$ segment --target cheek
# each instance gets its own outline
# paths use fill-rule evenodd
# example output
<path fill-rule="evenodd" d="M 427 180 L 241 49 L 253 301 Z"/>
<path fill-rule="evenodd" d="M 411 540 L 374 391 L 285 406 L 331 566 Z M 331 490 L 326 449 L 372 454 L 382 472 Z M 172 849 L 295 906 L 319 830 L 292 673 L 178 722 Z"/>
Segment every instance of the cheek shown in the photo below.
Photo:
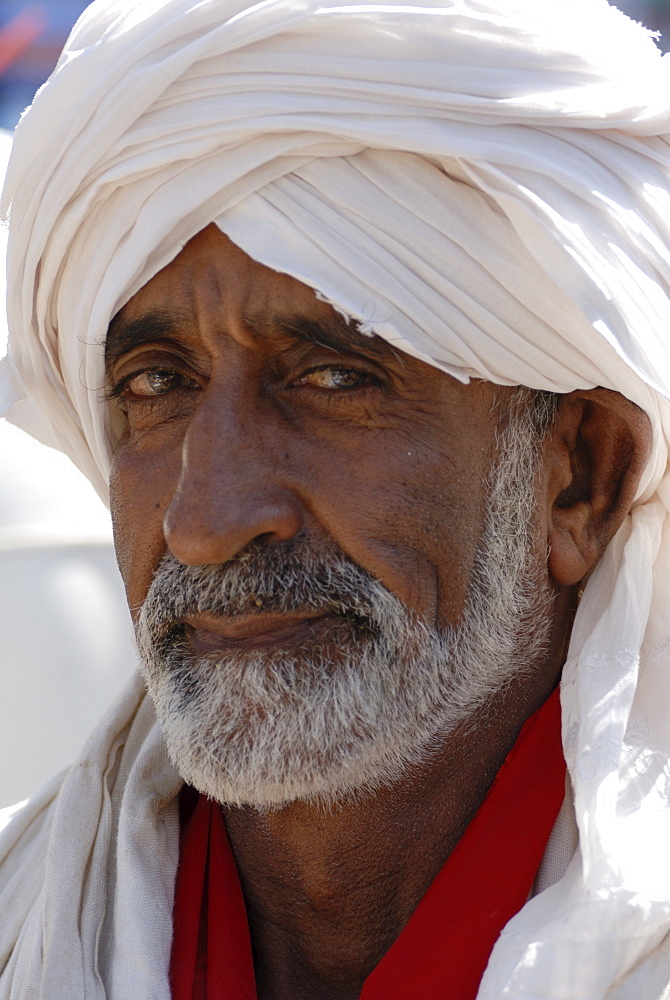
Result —
<path fill-rule="evenodd" d="M 151 583 L 156 568 L 165 550 L 163 531 L 163 515 L 174 491 L 178 466 L 163 453 L 159 455 L 133 452 L 128 446 L 121 446 L 115 454 L 110 475 L 110 502 L 117 559 L 125 586 L 131 614 L 135 617 Z"/>
<path fill-rule="evenodd" d="M 459 623 L 471 577 L 473 562 L 482 528 L 488 454 L 479 449 L 477 455 L 455 462 L 453 456 L 447 457 L 441 449 L 391 440 L 378 441 L 374 449 L 359 447 L 353 455 L 332 456 L 330 462 L 323 453 L 312 480 L 319 483 L 317 518 L 330 537 L 354 560 L 375 576 L 419 617 L 439 626 Z"/>

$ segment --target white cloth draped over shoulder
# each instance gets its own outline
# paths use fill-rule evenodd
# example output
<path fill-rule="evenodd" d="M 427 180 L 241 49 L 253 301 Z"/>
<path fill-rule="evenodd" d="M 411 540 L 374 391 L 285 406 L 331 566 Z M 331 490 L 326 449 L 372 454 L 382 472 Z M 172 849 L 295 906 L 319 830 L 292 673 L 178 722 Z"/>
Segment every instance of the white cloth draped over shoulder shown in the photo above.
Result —
<path fill-rule="evenodd" d="M 71 456 L 104 496 L 117 427 L 104 400 L 103 346 L 108 324 L 121 305 L 212 220 L 253 258 L 301 280 L 370 330 L 462 380 L 474 377 L 562 392 L 599 385 L 618 390 L 649 413 L 655 442 L 634 509 L 584 589 L 562 682 L 565 752 L 572 781 L 580 847 L 563 878 L 528 903 L 501 934 L 480 989 L 478 1000 L 670 996 L 640 990 L 640 969 L 658 966 L 658 946 L 670 931 L 670 554 L 668 452 L 670 436 L 670 108 L 670 69 L 645 31 L 601 0 L 463 0 L 410 4 L 265 0 L 245 9 L 242 0 L 96 0 L 80 19 L 52 78 L 19 124 L 2 201 L 10 220 L 8 264 L 10 351 L 0 377 L 0 411 Z M 8 855 L 0 870 L 0 912 L 20 915 L 0 928 L 0 998 L 166 997 L 172 885 L 176 860 L 176 776 L 166 762 L 150 711 L 137 688 L 106 721 L 53 800 L 40 799 L 12 818 L 0 847 Z"/>

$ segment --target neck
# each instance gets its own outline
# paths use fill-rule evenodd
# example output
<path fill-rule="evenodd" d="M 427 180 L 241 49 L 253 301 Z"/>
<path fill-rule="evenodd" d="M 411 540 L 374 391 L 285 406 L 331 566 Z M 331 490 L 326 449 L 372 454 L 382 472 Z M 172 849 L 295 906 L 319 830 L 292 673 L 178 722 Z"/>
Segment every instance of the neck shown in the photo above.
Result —
<path fill-rule="evenodd" d="M 549 672 L 531 686 L 527 678 L 511 686 L 462 730 L 452 735 L 435 755 L 403 783 L 356 802 L 346 802 L 328 809 L 301 801 L 273 811 L 261 812 L 250 808 L 226 810 L 226 821 L 245 896 L 254 952 L 259 1000 L 357 1000 L 366 979 L 402 930 L 482 802 L 526 718 L 545 700 L 556 682 L 557 672 Z"/>

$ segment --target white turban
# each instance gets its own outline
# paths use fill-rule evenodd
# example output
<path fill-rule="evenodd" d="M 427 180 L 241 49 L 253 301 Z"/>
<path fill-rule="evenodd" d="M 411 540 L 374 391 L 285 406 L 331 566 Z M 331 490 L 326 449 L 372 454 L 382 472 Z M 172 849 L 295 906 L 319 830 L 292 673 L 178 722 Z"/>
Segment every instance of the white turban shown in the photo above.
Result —
<path fill-rule="evenodd" d="M 599 998 L 670 932 L 670 557 L 668 453 L 670 434 L 670 257 L 670 70 L 646 32 L 600 0 L 423 0 L 422 4 L 266 0 L 246 8 L 241 0 L 97 0 L 82 16 L 52 77 L 18 127 L 4 193 L 4 211 L 10 213 L 8 276 L 10 354 L 0 386 L 0 401 L 11 417 L 69 453 L 104 495 L 116 429 L 102 399 L 104 341 L 109 320 L 194 234 L 213 221 L 256 260 L 298 278 L 368 329 L 455 376 L 564 392 L 599 385 L 616 389 L 648 412 L 655 444 L 635 506 L 588 583 L 577 615 L 562 684 L 564 747 L 574 790 L 581 847 L 562 880 L 530 902 L 508 925 L 494 951 L 478 996 L 483 1000 L 513 997 Z"/>

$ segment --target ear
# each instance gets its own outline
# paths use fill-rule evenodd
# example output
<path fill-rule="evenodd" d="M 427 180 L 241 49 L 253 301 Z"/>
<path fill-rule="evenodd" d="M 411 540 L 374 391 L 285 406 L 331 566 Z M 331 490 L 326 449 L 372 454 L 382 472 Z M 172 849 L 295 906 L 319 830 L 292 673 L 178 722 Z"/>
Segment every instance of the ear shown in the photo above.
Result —
<path fill-rule="evenodd" d="M 573 586 L 589 574 L 630 510 L 651 448 L 652 435 L 650 422 L 642 410 L 617 392 L 599 388 L 591 390 L 580 390 L 560 397 L 556 417 L 545 443 L 545 472 L 547 477 L 549 572 L 558 585 Z"/>

